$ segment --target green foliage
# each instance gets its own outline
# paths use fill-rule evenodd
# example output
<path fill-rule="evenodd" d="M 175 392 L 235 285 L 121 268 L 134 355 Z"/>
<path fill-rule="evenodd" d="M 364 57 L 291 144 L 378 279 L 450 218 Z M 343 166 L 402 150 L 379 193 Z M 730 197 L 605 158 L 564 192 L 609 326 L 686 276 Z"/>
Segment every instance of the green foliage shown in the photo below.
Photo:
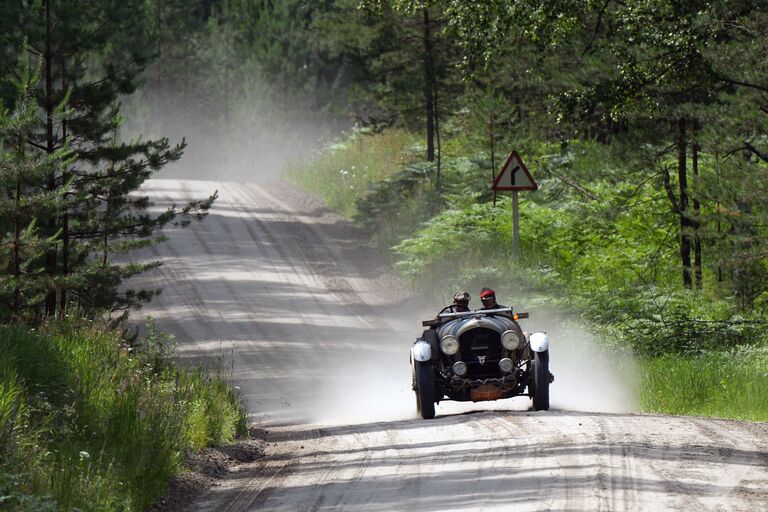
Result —
<path fill-rule="evenodd" d="M 38 223 L 39 218 L 54 214 L 62 205 L 66 187 L 62 186 L 42 192 L 37 188 L 55 168 L 72 164 L 71 151 L 66 145 L 50 153 L 33 152 L 30 156 L 27 146 L 35 131 L 45 120 L 35 97 L 40 89 L 40 79 L 36 70 L 31 70 L 25 60 L 21 67 L 21 77 L 13 82 L 14 92 L 12 111 L 0 106 L 0 209 L 0 253 L 5 263 L 0 266 L 0 319 L 12 315 L 16 321 L 23 318 L 23 304 L 40 301 L 47 291 L 50 284 L 48 276 L 44 276 L 36 262 L 48 251 L 55 247 L 55 237 L 48 236 Z M 60 105 L 53 114 L 58 118 L 67 116 Z"/>
<path fill-rule="evenodd" d="M 184 428 L 184 436 L 190 449 L 199 450 L 208 446 L 232 442 L 237 435 L 245 434 L 246 428 L 244 409 L 231 406 L 239 403 L 236 392 L 224 381 L 220 379 L 212 379 L 199 369 L 186 373 L 179 385 L 184 392 L 182 396 L 197 397 L 186 402 L 187 412 Z"/>
<path fill-rule="evenodd" d="M 491 205 L 480 203 L 460 209 L 448 209 L 429 220 L 414 236 L 403 241 L 394 248 L 396 252 L 402 259 L 394 266 L 408 277 L 422 283 L 439 282 L 441 277 L 454 274 L 459 270 L 478 265 L 487 265 L 499 262 L 511 245 L 508 230 L 502 229 L 500 225 L 510 224 L 500 217 L 504 210 L 488 207 Z"/>
<path fill-rule="evenodd" d="M 488 198 L 482 167 L 465 160 L 447 161 L 443 194 L 437 194 L 419 165 L 411 165 L 370 187 L 371 193 L 358 203 L 358 220 L 380 239 L 393 240 L 397 269 L 420 288 L 436 286 L 441 292 L 482 278 L 513 290 L 521 286 L 558 297 L 558 302 L 578 312 L 616 343 L 631 346 L 640 354 L 655 355 L 670 352 L 687 354 L 763 342 L 763 326 L 758 314 L 742 312 L 729 296 L 714 291 L 707 295 L 682 292 L 668 277 L 677 273 L 674 233 L 675 225 L 659 216 L 667 199 L 655 187 L 638 187 L 620 180 L 622 165 L 598 144 L 576 143 L 555 154 L 549 146 L 539 148 L 543 155 L 532 159 L 548 169 L 549 178 L 539 178 L 541 192 L 521 194 L 521 231 L 522 261 L 517 265 L 512 260 L 511 201 L 508 196 L 500 197 L 495 209 Z M 570 186 L 583 177 L 589 186 L 575 188 Z M 705 274 L 708 286 L 714 286 L 716 275 Z M 431 203 L 433 214 L 421 207 Z M 602 157 L 603 170 L 596 171 Z M 556 178 L 565 175 L 567 182 Z"/>
<path fill-rule="evenodd" d="M 4 355 L 0 369 L 0 450 L 7 455 L 0 468 L 0 489 L 4 500 L 19 509 L 82 510 L 143 510 L 163 492 L 168 479 L 180 470 L 184 451 L 231 441 L 246 430 L 244 407 L 236 393 L 219 375 L 199 370 L 180 370 L 167 358 L 173 354 L 168 339 L 149 327 L 147 342 L 134 349 L 122 345 L 116 332 L 69 321 L 47 327 L 39 334 L 18 328 L 0 327 L 0 349 Z"/>
<path fill-rule="evenodd" d="M 428 162 L 414 162 L 399 170 L 384 180 L 369 184 L 369 194 L 357 200 L 355 220 L 381 244 L 387 246 L 411 232 L 421 222 L 425 221 L 435 212 L 439 210 L 441 199 L 434 187 L 435 166 Z"/>
<path fill-rule="evenodd" d="M 485 162 L 481 159 L 477 160 L 464 157 L 444 157 L 441 166 L 441 178 L 438 186 L 436 178 L 436 166 L 433 162 L 421 161 L 412 163 L 402 168 L 384 180 L 369 184 L 369 193 L 357 201 L 357 213 L 353 219 L 371 234 L 380 247 L 387 249 L 398 243 L 447 207 L 452 208 L 462 208 L 491 197 L 485 183 Z"/>

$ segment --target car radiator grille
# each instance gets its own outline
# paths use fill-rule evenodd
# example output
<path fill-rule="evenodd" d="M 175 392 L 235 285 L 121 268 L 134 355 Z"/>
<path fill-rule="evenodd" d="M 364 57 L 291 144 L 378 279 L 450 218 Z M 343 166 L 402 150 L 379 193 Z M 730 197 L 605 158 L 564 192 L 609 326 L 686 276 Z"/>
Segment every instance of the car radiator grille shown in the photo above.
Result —
<path fill-rule="evenodd" d="M 476 378 L 479 377 L 496 377 L 500 375 L 498 366 L 498 362 L 502 357 L 502 347 L 500 343 L 500 335 L 493 330 L 481 328 L 477 328 L 465 333 L 460 336 L 460 352 L 461 358 L 467 365 L 468 369 L 467 376 Z"/>

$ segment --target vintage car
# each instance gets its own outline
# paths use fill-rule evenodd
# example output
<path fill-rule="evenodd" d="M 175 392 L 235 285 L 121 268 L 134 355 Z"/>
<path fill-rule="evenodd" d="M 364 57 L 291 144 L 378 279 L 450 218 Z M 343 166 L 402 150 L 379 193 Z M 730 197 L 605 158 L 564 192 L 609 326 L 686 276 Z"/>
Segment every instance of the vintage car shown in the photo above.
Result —
<path fill-rule="evenodd" d="M 416 395 L 417 410 L 423 419 L 435 418 L 435 404 L 443 400 L 468 401 L 478 402 L 521 396 L 530 396 L 535 410 L 549 410 L 549 386 L 555 377 L 549 372 L 548 357 L 549 340 L 545 332 L 525 333 L 516 320 L 528 318 L 528 313 L 514 313 L 511 307 L 455 313 L 442 311 L 434 319 L 421 322 L 427 328 L 411 347 L 412 385 Z"/>

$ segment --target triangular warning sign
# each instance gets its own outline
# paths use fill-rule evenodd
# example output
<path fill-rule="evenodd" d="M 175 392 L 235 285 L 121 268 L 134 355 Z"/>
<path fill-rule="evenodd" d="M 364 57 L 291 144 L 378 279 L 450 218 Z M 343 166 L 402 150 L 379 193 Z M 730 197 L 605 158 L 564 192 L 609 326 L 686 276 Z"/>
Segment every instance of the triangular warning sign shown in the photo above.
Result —
<path fill-rule="evenodd" d="M 508 191 L 531 190 L 537 190 L 538 186 L 525 165 L 516 151 L 512 151 L 502 168 L 499 174 L 494 181 L 492 187 L 493 191 Z"/>

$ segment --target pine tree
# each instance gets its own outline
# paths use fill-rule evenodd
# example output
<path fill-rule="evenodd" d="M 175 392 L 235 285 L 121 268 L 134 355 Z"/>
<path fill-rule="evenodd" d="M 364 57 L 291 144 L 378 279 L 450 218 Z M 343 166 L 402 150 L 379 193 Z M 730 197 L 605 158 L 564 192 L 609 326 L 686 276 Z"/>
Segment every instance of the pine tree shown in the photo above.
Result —
<path fill-rule="evenodd" d="M 62 206 L 65 186 L 43 192 L 39 192 L 39 184 L 45 181 L 52 171 L 70 163 L 72 154 L 66 144 L 50 153 L 29 147 L 29 141 L 32 133 L 47 122 L 36 100 L 36 96 L 41 83 L 37 73 L 31 72 L 25 55 L 19 67 L 19 79 L 11 81 L 5 85 L 15 85 L 16 93 L 11 111 L 0 107 L 0 219 L 0 253 L 7 264 L 0 268 L 0 320 L 30 321 L 43 315 L 39 307 L 51 286 L 51 277 L 45 273 L 40 261 L 57 243 L 56 236 L 46 236 L 37 223 L 37 218 L 48 218 L 56 213 Z M 60 120 L 65 118 L 64 106 L 60 105 L 52 111 L 53 117 Z"/>
<path fill-rule="evenodd" d="M 42 151 L 51 156 L 68 144 L 74 153 L 74 160 L 66 165 L 48 168 L 45 179 L 33 184 L 34 192 L 51 194 L 63 187 L 67 190 L 58 210 L 41 212 L 36 223 L 55 244 L 49 245 L 42 265 L 48 276 L 48 288 L 44 302 L 45 317 L 64 312 L 68 304 L 73 303 L 90 310 L 121 308 L 135 304 L 152 294 L 120 291 L 120 281 L 147 267 L 125 266 L 93 257 L 95 248 L 119 253 L 147 243 L 155 230 L 177 218 L 205 212 L 215 197 L 191 203 L 180 211 L 174 206 L 156 218 L 146 214 L 148 200 L 134 193 L 157 169 L 181 156 L 185 144 L 171 146 L 167 139 L 115 143 L 114 136 L 120 125 L 118 97 L 134 92 L 153 51 L 144 35 L 144 27 L 135 23 L 136 13 L 141 12 L 142 2 L 135 0 L 124 2 L 65 0 L 55 2 L 43 1 L 14 4 L 0 15 L 0 24 L 9 29 L 0 56 L 7 56 L 27 41 L 31 57 L 41 66 L 43 79 L 38 92 L 38 100 L 45 115 L 45 124 L 33 128 L 27 140 L 27 149 Z M 64 119 L 57 119 L 53 112 L 57 103 L 66 103 L 72 114 Z M 5 58 L 2 67 L 15 73 L 14 63 Z"/>

